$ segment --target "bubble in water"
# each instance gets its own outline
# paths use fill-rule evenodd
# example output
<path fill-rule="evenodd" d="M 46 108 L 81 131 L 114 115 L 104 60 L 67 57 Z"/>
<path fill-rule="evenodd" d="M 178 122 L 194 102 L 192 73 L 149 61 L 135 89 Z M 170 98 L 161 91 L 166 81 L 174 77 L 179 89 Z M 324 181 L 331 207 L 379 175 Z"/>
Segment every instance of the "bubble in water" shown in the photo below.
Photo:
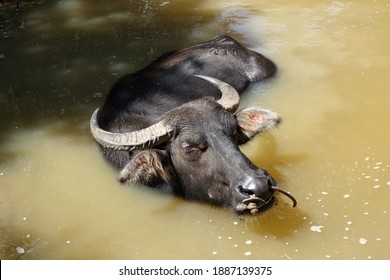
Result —
<path fill-rule="evenodd" d="M 25 253 L 25 249 L 21 247 L 16 247 L 16 249 L 17 253 L 21 254 Z"/>
<path fill-rule="evenodd" d="M 320 230 L 324 227 L 322 226 L 311 226 L 311 231 L 316 232 L 322 232 L 322 230 Z"/>
<path fill-rule="evenodd" d="M 360 238 L 359 241 L 360 244 L 365 245 L 366 244 L 368 240 L 364 238 Z"/>

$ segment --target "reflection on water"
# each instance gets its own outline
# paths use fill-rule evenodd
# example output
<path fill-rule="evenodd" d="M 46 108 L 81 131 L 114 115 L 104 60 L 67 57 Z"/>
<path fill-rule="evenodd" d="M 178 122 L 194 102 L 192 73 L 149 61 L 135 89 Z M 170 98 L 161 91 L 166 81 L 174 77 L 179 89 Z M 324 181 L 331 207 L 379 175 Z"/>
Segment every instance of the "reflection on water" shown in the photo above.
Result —
<path fill-rule="evenodd" d="M 187 1 L 133 1 L 69 1 L 49 1 L 29 13 L 16 16 L 14 25 L 0 40 L 0 118 L 0 185 L 0 258 L 5 259 L 331 259 L 389 259 L 390 253 L 384 249 L 390 246 L 389 218 L 390 174 L 388 111 L 389 34 L 390 6 L 386 1 L 289 1 Z M 253 86 L 242 101 L 242 105 L 267 107 L 280 113 L 285 120 L 280 128 L 251 142 L 242 149 L 252 161 L 270 171 L 275 178 L 298 199 L 298 207 L 293 209 L 286 197 L 280 197 L 277 208 L 256 220 L 241 221 L 228 211 L 184 201 L 137 186 L 129 187 L 120 186 L 115 180 L 117 172 L 105 163 L 89 134 L 88 123 L 91 112 L 101 104 L 110 85 L 123 74 L 140 68 L 166 51 L 190 45 L 222 33 L 228 33 L 274 60 L 279 68 L 278 76 L 265 85 Z"/>

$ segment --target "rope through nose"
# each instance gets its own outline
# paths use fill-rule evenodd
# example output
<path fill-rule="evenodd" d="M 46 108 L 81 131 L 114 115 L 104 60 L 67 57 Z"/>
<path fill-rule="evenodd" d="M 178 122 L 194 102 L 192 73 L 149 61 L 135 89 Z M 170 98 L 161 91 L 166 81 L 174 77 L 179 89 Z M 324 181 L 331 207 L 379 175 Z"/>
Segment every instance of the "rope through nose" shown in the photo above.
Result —
<path fill-rule="evenodd" d="M 289 193 L 283 190 L 276 186 L 273 186 L 270 188 L 281 193 L 285 195 L 291 199 L 293 203 L 292 207 L 296 207 L 297 205 L 297 200 Z"/>

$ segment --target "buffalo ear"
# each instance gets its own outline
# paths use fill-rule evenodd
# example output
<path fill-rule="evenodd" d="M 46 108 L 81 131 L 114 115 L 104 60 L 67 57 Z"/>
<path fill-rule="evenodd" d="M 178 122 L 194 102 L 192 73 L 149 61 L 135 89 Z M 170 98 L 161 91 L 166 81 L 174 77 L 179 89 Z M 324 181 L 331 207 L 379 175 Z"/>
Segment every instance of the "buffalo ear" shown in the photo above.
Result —
<path fill-rule="evenodd" d="M 173 176 L 173 171 L 169 162 L 169 158 L 164 151 L 151 149 L 153 150 L 144 150 L 136 153 L 131 160 L 121 171 L 118 179 L 122 183 L 128 182 L 131 183 L 138 183 L 150 186 L 154 186 L 162 184 L 167 184 L 172 180 Z"/>
<path fill-rule="evenodd" d="M 276 127 L 281 123 L 281 118 L 274 112 L 267 110 L 257 108 L 253 107 L 244 109 L 236 113 L 236 118 L 238 123 L 237 136 L 237 140 L 239 145 L 244 144 L 250 140 L 258 134 Z"/>

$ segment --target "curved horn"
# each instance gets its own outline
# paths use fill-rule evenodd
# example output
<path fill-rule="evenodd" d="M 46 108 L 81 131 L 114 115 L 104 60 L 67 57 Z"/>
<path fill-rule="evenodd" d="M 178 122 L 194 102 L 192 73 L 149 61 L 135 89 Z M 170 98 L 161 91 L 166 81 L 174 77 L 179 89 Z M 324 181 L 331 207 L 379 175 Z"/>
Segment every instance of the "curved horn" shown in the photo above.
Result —
<path fill-rule="evenodd" d="M 110 148 L 118 150 L 130 150 L 142 148 L 147 147 L 153 145 L 157 145 L 164 142 L 168 140 L 170 136 L 169 134 L 173 131 L 173 128 L 161 121 L 155 124 L 143 129 L 136 131 L 132 132 L 120 133 L 115 133 L 106 131 L 100 128 L 97 121 L 98 108 L 94 112 L 91 117 L 90 124 L 90 129 L 92 134 L 96 141 L 106 148 Z"/>
<path fill-rule="evenodd" d="M 208 76 L 200 75 L 194 75 L 197 77 L 205 80 L 209 82 L 215 86 L 221 91 L 222 95 L 220 99 L 216 101 L 227 110 L 233 112 L 238 108 L 239 102 L 240 100 L 238 92 L 230 85 L 217 79 Z"/>

